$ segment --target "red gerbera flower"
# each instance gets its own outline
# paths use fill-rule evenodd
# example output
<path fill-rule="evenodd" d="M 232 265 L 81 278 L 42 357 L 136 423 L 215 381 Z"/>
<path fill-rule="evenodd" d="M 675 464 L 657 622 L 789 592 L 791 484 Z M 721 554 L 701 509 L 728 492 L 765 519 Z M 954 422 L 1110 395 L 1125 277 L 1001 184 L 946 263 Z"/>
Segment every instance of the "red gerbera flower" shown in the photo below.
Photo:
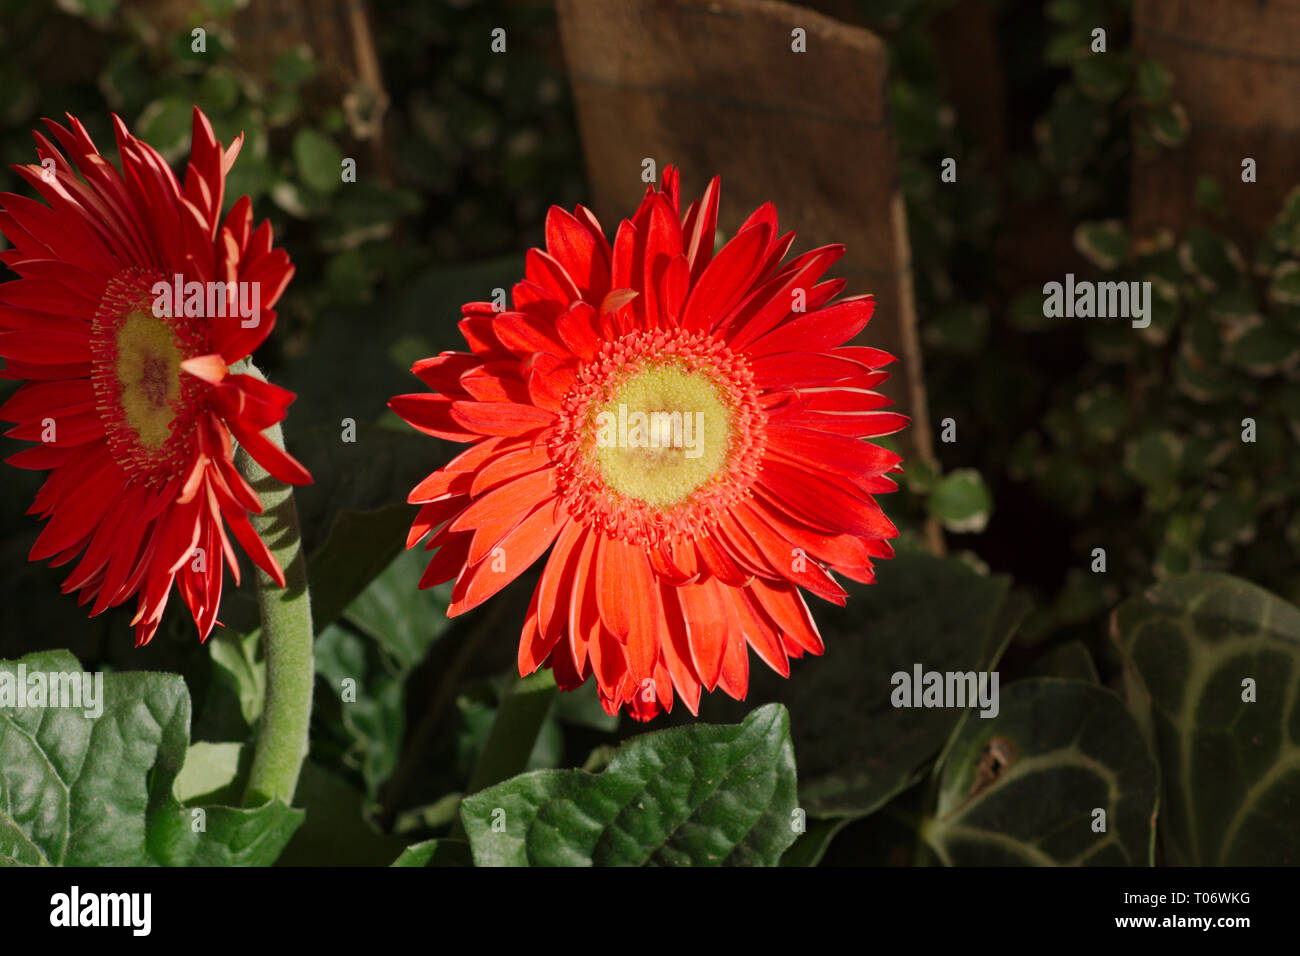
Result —
<path fill-rule="evenodd" d="M 99 153 L 81 123 L 46 123 L 62 151 L 36 131 L 40 165 L 14 167 L 49 204 L 11 194 L 0 195 L 0 230 L 14 246 L 0 257 L 21 278 L 0 285 L 0 354 L 6 361 L 3 377 L 27 381 L 0 409 L 0 419 L 18 423 L 7 435 L 40 442 L 8 459 L 18 467 L 51 471 L 30 510 L 49 520 L 29 555 L 61 566 L 81 556 L 63 586 L 96 614 L 139 594 L 135 628 L 137 646 L 152 639 L 175 581 L 204 640 L 216 624 L 224 558 L 238 583 L 239 567 L 226 525 L 256 564 L 283 585 L 283 573 L 247 518 L 262 509 L 257 495 L 232 464 L 232 437 L 276 478 L 299 485 L 312 480 L 304 467 L 262 435 L 262 430 L 282 420 L 294 394 L 228 367 L 251 353 L 274 328 L 273 306 L 294 272 L 286 252 L 273 248 L 269 222 L 253 229 L 250 201 L 243 196 L 220 221 L 225 179 L 243 139 L 224 151 L 205 116 L 195 108 L 191 158 L 182 185 L 157 151 L 131 135 L 115 115 L 114 122 L 122 174 Z"/>
<path fill-rule="evenodd" d="M 886 539 L 898 533 L 871 496 L 897 487 L 885 473 L 899 470 L 899 456 L 858 439 L 894 432 L 907 423 L 877 391 L 891 356 L 877 349 L 842 345 L 867 325 L 875 304 L 869 295 L 832 303 L 844 280 L 818 281 L 845 248 L 825 246 L 780 265 L 795 236 L 778 234 L 775 208 L 765 203 L 715 255 L 718 179 L 681 216 L 677 172 L 670 167 L 609 245 L 590 211 L 551 209 L 545 226 L 547 251 L 528 251 L 525 279 L 513 287 L 513 311 L 497 311 L 486 301 L 466 304 L 460 327 L 472 351 L 443 353 L 415 364 L 413 372 L 437 392 L 396 396 L 389 405 L 418 430 L 472 446 L 413 490 L 408 499 L 420 506 L 407 546 L 437 528 L 426 547 L 436 551 L 422 579 L 422 588 L 456 578 L 449 615 L 475 608 L 533 563 L 553 543 L 523 627 L 518 660 L 521 675 L 549 662 L 560 687 L 572 689 L 594 674 L 607 712 L 623 706 L 642 721 L 673 705 L 674 689 L 695 714 L 702 687 L 743 698 L 748 684 L 748 645 L 772 669 L 788 677 L 789 659 L 824 649 L 799 588 L 841 605 L 847 596 L 829 570 L 860 582 L 872 581 L 872 559 L 893 555 Z"/>

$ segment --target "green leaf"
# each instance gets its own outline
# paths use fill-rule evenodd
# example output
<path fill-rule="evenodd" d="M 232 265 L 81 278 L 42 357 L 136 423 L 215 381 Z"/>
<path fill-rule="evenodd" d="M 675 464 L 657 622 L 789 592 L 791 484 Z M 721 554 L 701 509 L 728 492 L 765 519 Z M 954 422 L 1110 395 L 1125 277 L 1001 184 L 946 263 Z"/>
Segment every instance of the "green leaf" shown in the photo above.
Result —
<path fill-rule="evenodd" d="M 1094 99 L 1106 103 L 1112 102 L 1124 93 L 1130 81 L 1128 61 L 1123 57 L 1113 54 L 1091 54 L 1074 59 L 1073 66 L 1075 78 L 1085 94 Z"/>
<path fill-rule="evenodd" d="M 397 867 L 468 866 L 473 864 L 469 845 L 462 841 L 443 839 L 435 839 L 408 846 L 390 866 Z"/>
<path fill-rule="evenodd" d="M 399 555 L 345 610 L 344 619 L 375 640 L 390 656 L 394 669 L 407 672 L 423 660 L 430 646 L 448 627 L 446 609 L 450 601 L 451 585 L 421 589 L 419 583 L 428 562 L 428 554 L 421 549 L 412 549 Z"/>
<path fill-rule="evenodd" d="M 810 817 L 854 817 L 869 814 L 917 780 L 945 745 L 963 715 L 955 709 L 899 709 L 891 704 L 892 676 L 922 663 L 926 670 L 977 671 L 993 667 L 1025 609 L 1020 602 L 1005 601 L 1009 580 L 981 575 L 960 560 L 900 551 L 894 559 L 876 564 L 877 580 L 872 586 L 843 582 L 850 595 L 844 609 L 824 603 L 812 609 L 827 648 L 824 655 L 793 662 L 789 680 L 757 667 L 751 669 L 748 702 L 780 701 L 789 708 L 794 745 L 800 761 L 800 804 Z M 714 695 L 701 703 L 701 717 L 727 720 L 741 706 Z"/>
<path fill-rule="evenodd" d="M 1172 74 L 1156 60 L 1145 60 L 1139 64 L 1137 75 L 1137 94 L 1145 106 L 1158 106 L 1168 99 L 1172 91 Z"/>
<path fill-rule="evenodd" d="M 261 652 L 261 632 L 259 627 L 245 635 L 231 629 L 221 628 L 209 638 L 208 645 L 214 667 L 214 680 L 234 694 L 238 701 L 241 716 L 248 730 L 255 727 L 260 717 L 265 693 L 265 662 Z"/>
<path fill-rule="evenodd" d="M 12 692 L 22 666 L 30 686 L 33 674 L 81 674 L 80 664 L 65 650 L 28 655 L 19 661 L 0 661 L 0 807 L 0 857 L 18 862 L 76 866 L 127 865 L 268 865 L 276 859 L 302 820 L 302 813 L 276 801 L 252 810 L 218 806 L 186 807 L 176 797 L 177 780 L 187 756 L 191 705 L 185 683 L 178 675 L 138 672 L 103 674 L 102 711 L 56 706 L 19 706 L 2 696 L 6 683 Z"/>
<path fill-rule="evenodd" d="M 1300 264 L 1293 260 L 1287 260 L 1281 264 L 1273 271 L 1269 294 L 1271 301 L 1278 304 L 1290 306 L 1300 305 Z"/>
<path fill-rule="evenodd" d="M 370 819 L 373 808 L 361 792 L 339 777 L 309 759 L 303 766 L 295 800 L 306 810 L 305 821 L 281 856 L 279 864 L 287 866 L 385 866 L 404 850 L 406 839 L 380 832 Z"/>
<path fill-rule="evenodd" d="M 547 669 L 520 679 L 501 700 L 467 788 L 472 793 L 511 777 L 525 769 L 537 743 L 540 731 L 555 698 L 556 687 L 552 673 Z"/>
<path fill-rule="evenodd" d="M 997 717 L 967 719 L 942 766 L 934 814 L 922 823 L 921 834 L 943 862 L 950 865 L 1060 864 L 1147 865 L 1152 861 L 1158 770 L 1139 727 L 1116 694 L 1088 682 L 1033 677 L 1003 689 Z"/>
<path fill-rule="evenodd" d="M 271 67 L 271 75 L 275 82 L 285 87 L 294 88 L 315 76 L 318 70 L 311 48 L 303 43 L 295 47 L 284 50 L 275 59 Z"/>
<path fill-rule="evenodd" d="M 1141 483 L 1149 488 L 1159 488 L 1172 482 L 1177 473 L 1183 448 L 1177 437 L 1168 431 L 1149 430 L 1125 447 L 1125 469 Z"/>
<path fill-rule="evenodd" d="M 237 801 L 241 795 L 235 788 L 242 769 L 246 771 L 246 759 L 252 757 L 243 744 L 232 742 L 216 743 L 200 741 L 192 744 L 187 753 L 184 765 L 174 787 L 174 793 L 179 801 L 212 801 L 220 799 Z"/>
<path fill-rule="evenodd" d="M 1300 341 L 1293 332 L 1274 321 L 1266 321 L 1256 315 L 1230 333 L 1226 359 L 1251 375 L 1259 377 L 1271 376 L 1282 370 L 1294 367 L 1300 358 Z"/>
<path fill-rule="evenodd" d="M 309 128 L 301 128 L 295 136 L 292 146 L 295 163 L 302 182 L 318 193 L 332 193 L 342 185 L 341 175 L 343 155 L 340 149 L 330 137 L 320 131 Z"/>
<path fill-rule="evenodd" d="M 1117 220 L 1102 221 L 1081 223 L 1074 232 L 1074 245 L 1083 256 L 1103 270 L 1113 270 L 1123 262 L 1127 254 L 1129 243 L 1127 232 L 1123 224 Z"/>
<path fill-rule="evenodd" d="M 819 864 L 834 837 L 846 826 L 852 822 L 852 818 L 824 819 L 808 821 L 806 830 L 798 836 L 797 840 L 782 856 L 781 865 L 793 867 L 813 867 Z"/>
<path fill-rule="evenodd" d="M 1210 176 L 1200 175 L 1194 185 L 1194 198 L 1199 207 L 1209 212 L 1215 213 L 1221 210 L 1223 202 L 1223 190 L 1217 180 Z"/>
<path fill-rule="evenodd" d="M 928 499 L 929 514 L 940 522 L 946 530 L 959 533 L 980 533 L 987 525 L 993 504 L 991 495 L 979 473 L 973 469 L 966 468 L 952 471 L 940 480 Z"/>
<path fill-rule="evenodd" d="M 153 101 L 145 107 L 138 118 L 134 128 L 136 134 L 153 146 L 170 163 L 177 162 L 190 144 L 193 121 L 193 104 L 185 98 L 177 95 L 170 95 Z"/>
<path fill-rule="evenodd" d="M 1079 640 L 1072 640 L 1050 649 L 1031 666 L 1029 673 L 1033 676 L 1047 676 L 1084 681 L 1095 684 L 1101 684 L 1095 663 L 1086 645 Z"/>
<path fill-rule="evenodd" d="M 427 553 L 417 549 L 400 554 L 348 607 L 343 616 L 352 627 L 333 625 L 321 632 L 316 643 L 316 671 L 327 687 L 316 718 L 341 735 L 339 760 L 361 773 L 368 794 L 373 798 L 394 769 L 401 750 L 405 724 L 405 680 L 449 626 L 445 613 L 451 588 L 421 589 L 417 585 L 427 561 Z M 345 700 L 342 691 L 346 680 L 354 692 Z"/>
<path fill-rule="evenodd" d="M 1156 142 L 1168 147 L 1180 146 L 1186 139 L 1189 129 L 1189 121 L 1185 108 L 1179 103 L 1170 103 L 1151 110 L 1148 115 L 1149 131 Z"/>
<path fill-rule="evenodd" d="M 1170 579 L 1125 602 L 1116 612 L 1112 630 L 1124 660 L 1125 685 L 1131 707 L 1151 733 L 1162 767 L 1161 833 L 1167 862 L 1174 865 L 1268 865 L 1300 862 L 1300 816 L 1294 811 L 1300 798 L 1300 610 L 1251 583 L 1223 574 L 1196 574 Z M 1254 702 L 1245 701 L 1247 680 L 1254 681 Z"/>
<path fill-rule="evenodd" d="M 1091 391 L 1080 394 L 1074 403 L 1083 429 L 1090 439 L 1099 443 L 1109 445 L 1118 437 L 1129 416 L 1129 404 L 1122 392 L 1108 383 L 1103 383 Z"/>
<path fill-rule="evenodd" d="M 580 770 L 537 771 L 519 776 L 466 798 L 460 812 L 477 865 L 775 865 L 795 839 L 796 788 L 794 755 L 789 736 L 789 716 L 783 707 L 771 705 L 754 710 L 740 725 L 692 725 L 639 736 L 624 742 L 605 771 L 595 776 Z"/>
<path fill-rule="evenodd" d="M 308 569 L 312 583 L 313 618 L 318 631 L 334 620 L 401 551 L 416 508 L 404 503 L 411 488 L 448 459 L 443 443 L 419 434 L 357 425 L 353 441 L 342 441 L 341 432 L 330 426 L 317 427 L 290 441 L 290 447 L 317 480 L 297 493 L 300 519 L 308 554 Z"/>
<path fill-rule="evenodd" d="M 1236 285 L 1240 280 L 1245 268 L 1244 260 L 1236 246 L 1204 228 L 1194 228 L 1189 231 L 1188 236 L 1178 247 L 1179 260 L 1186 272 L 1193 277 L 1204 291 L 1211 292 Z"/>

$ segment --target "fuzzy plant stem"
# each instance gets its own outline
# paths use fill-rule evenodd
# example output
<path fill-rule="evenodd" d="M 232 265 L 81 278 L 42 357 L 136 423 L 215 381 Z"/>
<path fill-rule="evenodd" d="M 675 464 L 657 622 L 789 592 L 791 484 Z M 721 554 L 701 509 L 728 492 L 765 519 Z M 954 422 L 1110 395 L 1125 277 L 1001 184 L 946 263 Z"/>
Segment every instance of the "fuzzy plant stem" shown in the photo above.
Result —
<path fill-rule="evenodd" d="M 290 806 L 307 752 L 314 677 L 312 619 L 306 567 L 296 507 L 291 487 L 274 478 L 241 447 L 236 454 L 237 468 L 262 499 L 263 513 L 249 516 L 254 531 L 261 537 L 285 574 L 284 589 L 260 569 L 255 569 L 266 669 L 265 695 L 252 765 L 243 800 L 245 807 L 260 806 L 275 798 Z M 265 429 L 264 437 L 283 449 L 282 428 L 277 424 Z M 250 360 L 232 369 L 265 380 Z"/>

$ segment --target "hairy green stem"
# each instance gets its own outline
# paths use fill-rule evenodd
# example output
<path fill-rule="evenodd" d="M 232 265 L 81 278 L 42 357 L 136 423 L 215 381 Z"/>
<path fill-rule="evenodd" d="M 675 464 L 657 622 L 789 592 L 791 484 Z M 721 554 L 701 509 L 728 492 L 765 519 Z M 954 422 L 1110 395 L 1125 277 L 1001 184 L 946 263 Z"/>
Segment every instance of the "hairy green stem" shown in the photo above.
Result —
<path fill-rule="evenodd" d="M 305 559 L 292 488 L 274 478 L 241 447 L 236 454 L 236 466 L 261 498 L 263 513 L 249 516 L 254 531 L 261 537 L 285 574 L 283 589 L 261 569 L 255 569 L 258 601 L 266 665 L 265 697 L 250 774 L 243 799 L 244 806 L 261 806 L 274 798 L 291 805 L 307 749 L 314 680 L 312 619 Z M 277 423 L 264 431 L 266 438 L 283 449 L 282 430 Z M 262 380 L 262 374 L 248 361 L 241 370 Z"/>

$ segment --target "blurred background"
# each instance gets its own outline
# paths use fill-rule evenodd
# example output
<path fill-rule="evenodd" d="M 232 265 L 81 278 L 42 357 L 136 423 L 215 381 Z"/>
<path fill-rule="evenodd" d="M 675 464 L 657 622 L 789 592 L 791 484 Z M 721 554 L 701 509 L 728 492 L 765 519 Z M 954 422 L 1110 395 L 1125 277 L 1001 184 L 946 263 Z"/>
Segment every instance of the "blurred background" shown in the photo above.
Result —
<path fill-rule="evenodd" d="M 320 692 L 305 795 L 311 811 L 285 862 L 376 862 L 417 835 L 445 832 L 513 675 L 514 649 L 532 581 L 448 626 L 444 592 L 416 593 L 421 555 L 397 557 L 410 515 L 405 492 L 453 452 L 403 428 L 384 407 L 390 395 L 423 388 L 407 371 L 412 360 L 457 346 L 459 305 L 513 284 L 552 204 L 595 206 L 609 234 L 643 189 L 637 156 L 681 164 L 685 197 L 723 173 L 723 233 L 766 198 L 802 233 L 796 249 L 843 240 L 850 293 L 876 292 L 883 309 L 862 340 L 898 353 L 897 404 L 915 418 L 901 491 L 882 503 L 904 530 L 903 552 L 951 554 L 997 588 L 935 574 L 910 595 L 919 606 L 937 591 L 952 597 L 954 615 L 925 621 L 937 641 L 962 639 L 988 664 L 1014 629 L 1000 665 L 1004 678 L 1052 673 L 1116 686 L 1121 666 L 1107 619 L 1120 600 L 1173 573 L 1219 569 L 1300 601 L 1300 136 L 1297 4 L 1114 0 L 833 0 L 685 28 L 674 3 L 570 2 L 239 0 L 0 0 L 0 189 L 28 193 L 6 165 L 35 160 L 30 130 L 45 116 L 77 115 L 111 157 L 110 111 L 175 163 L 187 156 L 192 103 L 203 107 L 223 142 L 246 135 L 226 195 L 249 195 L 298 269 L 258 365 L 300 396 L 285 426 L 290 447 L 318 477 L 299 497 L 317 604 L 320 686 L 358 677 L 357 705 Z M 6 469 L 0 499 L 0 657 L 68 646 L 86 666 L 183 672 L 195 699 L 196 740 L 242 740 L 257 719 L 259 649 L 248 588 L 227 591 L 222 634 L 202 646 L 175 607 L 151 646 L 132 650 L 128 607 L 89 621 L 59 590 L 60 572 L 25 562 L 38 526 L 26 513 L 40 476 Z M 557 698 L 528 757 L 528 766 L 601 766 L 609 747 L 640 728 L 605 716 L 587 689 Z M 869 735 L 822 753 L 866 697 L 847 684 L 806 718 L 795 750 L 829 812 L 853 785 L 834 775 L 889 746 Z M 1042 285 L 1066 276 L 1151 281 L 1153 322 L 1140 331 L 1119 320 L 1044 318 Z M 816 606 L 829 647 L 870 635 L 839 663 L 886 653 L 891 640 L 921 640 L 889 596 L 858 590 L 846 613 Z M 827 690 L 799 662 L 789 687 L 758 677 L 746 708 L 710 699 L 702 717 L 732 719 L 761 699 L 790 696 Z M 853 862 L 904 851 L 874 833 L 830 848 Z M 879 806 L 912 780 L 908 769 L 858 807 Z M 786 67 L 794 27 L 807 31 L 806 59 Z M 728 91 L 744 87 L 767 109 L 757 119 Z M 356 159 L 356 183 L 339 181 L 344 158 Z M 680 53 L 690 43 L 713 43 L 711 57 Z M 955 159 L 955 182 L 940 179 L 945 159 Z M 348 419 L 361 437 L 339 441 Z"/>

